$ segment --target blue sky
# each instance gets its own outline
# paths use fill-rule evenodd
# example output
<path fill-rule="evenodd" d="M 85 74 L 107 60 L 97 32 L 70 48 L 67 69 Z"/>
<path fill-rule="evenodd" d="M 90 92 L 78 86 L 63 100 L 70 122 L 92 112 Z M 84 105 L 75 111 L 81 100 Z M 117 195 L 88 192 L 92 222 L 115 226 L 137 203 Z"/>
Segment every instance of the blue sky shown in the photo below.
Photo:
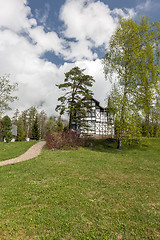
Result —
<path fill-rule="evenodd" d="M 20 111 L 33 106 L 37 106 L 39 110 L 44 109 L 50 115 L 55 113 L 55 108 L 57 104 L 57 99 L 61 94 L 56 87 L 55 84 L 63 82 L 65 73 L 75 66 L 86 69 L 86 74 L 92 75 L 96 81 L 93 87 L 94 97 L 101 102 L 101 105 L 105 105 L 105 99 L 111 88 L 111 84 L 104 79 L 103 68 L 101 59 L 104 55 L 110 38 L 117 26 L 119 17 L 132 18 L 136 20 L 140 15 L 147 15 L 154 21 L 159 21 L 160 4 L 159 0 L 65 0 L 0 0 L 0 75 L 9 74 L 12 82 L 18 82 L 19 88 L 17 94 L 20 100 L 12 104 L 13 112 L 17 107 Z"/>

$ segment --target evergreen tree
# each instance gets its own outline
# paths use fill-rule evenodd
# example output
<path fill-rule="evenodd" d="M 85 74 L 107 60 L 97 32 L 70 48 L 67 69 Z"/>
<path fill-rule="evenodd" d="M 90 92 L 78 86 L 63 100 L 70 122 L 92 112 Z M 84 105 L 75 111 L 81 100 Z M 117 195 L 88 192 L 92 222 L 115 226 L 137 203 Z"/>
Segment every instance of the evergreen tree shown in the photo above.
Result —
<path fill-rule="evenodd" d="M 74 122 L 81 127 L 85 127 L 85 124 L 83 120 L 86 118 L 86 113 L 85 108 L 91 108 L 91 107 L 87 101 L 81 101 L 82 98 L 88 98 L 88 99 L 92 97 L 93 93 L 90 89 L 92 86 L 94 82 L 94 80 L 92 76 L 86 75 L 83 73 L 84 69 L 81 70 L 79 67 L 73 67 L 69 72 L 65 73 L 65 76 L 64 83 L 57 85 L 59 89 L 62 89 L 66 93 L 57 100 L 61 102 L 56 108 L 56 110 L 60 110 L 60 115 L 64 114 L 65 112 L 68 113 L 69 117 L 69 129 L 73 128 L 72 127 L 72 122 Z"/>
<path fill-rule="evenodd" d="M 4 116 L 1 121 L 1 131 L 3 138 L 4 139 L 5 139 L 7 143 L 11 141 L 12 139 L 12 127 L 11 118 L 10 120 L 9 116 Z"/>
<path fill-rule="evenodd" d="M 27 128 L 28 132 L 28 136 L 29 138 L 33 138 L 32 132 L 33 126 L 37 117 L 38 112 L 36 108 L 32 106 L 33 107 L 30 107 L 27 111 L 27 115 L 28 129 Z M 38 123 L 38 118 L 37 121 Z"/>
<path fill-rule="evenodd" d="M 38 116 L 37 115 L 33 124 L 32 131 L 32 138 L 36 140 L 39 140 L 40 137 L 39 132 L 38 120 Z"/>

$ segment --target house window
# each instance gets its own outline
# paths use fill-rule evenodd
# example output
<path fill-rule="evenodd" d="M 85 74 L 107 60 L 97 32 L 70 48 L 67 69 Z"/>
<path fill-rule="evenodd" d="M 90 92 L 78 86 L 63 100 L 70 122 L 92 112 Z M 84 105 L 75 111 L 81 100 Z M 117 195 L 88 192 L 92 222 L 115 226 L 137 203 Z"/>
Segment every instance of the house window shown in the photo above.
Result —
<path fill-rule="evenodd" d="M 87 112 L 87 116 L 90 117 L 91 117 L 91 112 Z"/>
<path fill-rule="evenodd" d="M 90 113 L 88 110 L 87 115 L 89 117 L 95 117 L 95 110 L 91 110 Z"/>
<path fill-rule="evenodd" d="M 91 112 L 91 116 L 94 117 L 95 117 L 95 110 L 92 110 Z"/>

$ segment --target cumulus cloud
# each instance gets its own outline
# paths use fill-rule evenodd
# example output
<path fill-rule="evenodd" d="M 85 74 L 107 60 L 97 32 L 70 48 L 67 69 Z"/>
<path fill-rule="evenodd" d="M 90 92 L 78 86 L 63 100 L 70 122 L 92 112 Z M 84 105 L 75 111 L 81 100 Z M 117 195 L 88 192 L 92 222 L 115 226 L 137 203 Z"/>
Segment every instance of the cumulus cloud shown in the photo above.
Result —
<path fill-rule="evenodd" d="M 26 0 L 11 0 L 13 1 L 7 0 L 0 0 L 0 28 L 2 28 L 6 29 L 6 28 L 10 29 L 14 31 L 20 31 L 24 29 L 30 28 L 32 26 L 37 24 L 36 20 L 33 18 L 32 17 L 31 10 L 27 5 L 26 6 L 27 2 Z"/>
<path fill-rule="evenodd" d="M 116 26 L 116 24 L 114 20 L 111 15 L 111 12 L 108 6 L 103 3 L 99 1 L 98 2 L 81 0 L 80 1 L 70 0 L 62 7 L 60 15 L 61 20 L 63 20 L 66 27 L 65 31 L 64 32 L 65 37 L 71 38 L 75 38 L 77 40 L 91 39 L 95 44 L 97 46 L 101 45 L 108 40 L 109 37 L 113 32 Z"/>
<path fill-rule="evenodd" d="M 45 26 L 48 14 L 49 7 L 44 11 L 44 15 L 37 11 L 34 17 L 31 9 L 27 4 L 27 0 L 0 0 L 0 62 L 1 66 L 0 71 L 0 75 L 7 73 L 11 73 L 11 81 L 19 83 L 19 90 L 17 94 L 19 98 L 18 102 L 13 103 L 13 109 L 18 108 L 21 110 L 34 106 L 40 106 L 43 101 L 43 109 L 49 114 L 55 113 L 55 109 L 60 92 L 55 85 L 64 80 L 64 73 L 69 71 L 72 67 L 77 66 L 86 69 L 86 73 L 93 76 L 96 81 L 93 88 L 96 98 L 104 104 L 104 99 L 107 93 L 110 89 L 110 83 L 106 82 L 104 77 L 102 64 L 95 49 L 102 47 L 104 52 L 110 38 L 117 25 L 118 16 L 123 16 L 128 17 L 134 15 L 134 9 L 129 9 L 125 10 L 115 9 L 111 11 L 107 4 L 100 1 L 90 0 L 67 0 L 61 9 L 60 14 L 61 23 L 64 31 L 60 33 L 54 31 L 46 32 Z M 58 66 L 54 63 L 43 59 L 43 55 L 47 52 L 51 52 L 58 56 L 60 55 L 65 60 L 71 61 Z M 37 16 L 39 19 L 35 20 Z"/>
<path fill-rule="evenodd" d="M 89 60 L 93 60 L 98 56 L 93 53 L 93 49 L 104 45 L 104 50 L 107 45 L 112 34 L 117 26 L 119 16 L 126 17 L 133 17 L 135 13 L 133 9 L 124 9 L 126 10 L 118 9 L 110 10 L 109 6 L 100 1 L 88 0 L 81 0 L 77 1 L 73 0 L 67 0 L 61 9 L 60 15 L 60 19 L 64 22 L 65 29 L 64 29 L 63 33 L 65 37 L 71 39 L 75 39 L 75 42 L 71 41 L 69 44 L 71 54 L 67 56 L 69 56 L 71 60 L 75 61 L 75 59 L 78 60 L 83 59 L 83 54 L 85 59 L 87 55 Z"/>
<path fill-rule="evenodd" d="M 65 5 L 61 9 L 60 18 L 64 23 L 65 28 L 63 33 L 66 38 L 71 38 L 75 39 L 75 42 L 71 41 L 69 44 L 71 54 L 66 57 L 74 61 L 86 58 L 90 60 L 94 60 L 97 56 L 93 51 L 93 49 L 104 44 L 108 43 L 109 39 L 117 25 L 117 23 L 111 15 L 111 12 L 107 5 L 99 1 L 98 2 L 81 0 L 79 1 L 72 0 L 68 0 Z"/>
<path fill-rule="evenodd" d="M 57 66 L 53 63 L 45 61 L 41 58 L 44 53 L 48 51 L 52 51 L 57 55 L 63 52 L 63 40 L 59 38 L 56 32 L 45 32 L 43 26 L 37 26 L 37 21 L 32 15 L 30 8 L 25 0 L 6 0 L 4 1 L 0 0 L 0 66 L 1 64 L 0 72 L 0 76 L 9 73 L 12 82 L 18 82 L 18 92 L 15 94 L 19 96 L 19 101 L 12 104 L 13 109 L 18 108 L 22 110 L 31 106 L 39 105 L 40 102 L 44 102 L 44 108 L 48 110 L 49 113 L 54 112 L 55 105 L 51 103 L 55 102 L 58 97 L 58 93 L 55 84 L 56 80 L 60 78 L 61 74 Z"/>
<path fill-rule="evenodd" d="M 108 95 L 111 89 L 111 84 L 110 82 L 105 80 L 105 79 L 102 62 L 100 59 L 96 59 L 95 61 L 91 61 L 87 60 L 83 61 L 77 61 L 76 64 L 78 66 L 82 69 L 85 69 L 85 71 L 84 73 L 92 76 L 95 80 L 95 82 L 93 86 L 94 97 L 100 102 L 102 106 L 105 106 L 106 102 L 106 98 Z"/>
<path fill-rule="evenodd" d="M 4 30 L 6 31 L 0 32 L 0 61 L 1 65 L 0 72 L 0 76 L 6 73 L 10 73 L 11 81 L 18 82 L 19 87 L 19 91 L 16 93 L 19 97 L 19 101 L 13 104 L 13 107 L 21 109 L 27 108 L 33 105 L 38 105 L 42 101 L 46 102 L 44 107 L 46 107 L 57 99 L 57 91 L 55 91 L 55 79 L 59 77 L 60 74 L 56 65 L 52 63 L 45 61 L 39 57 L 37 48 L 33 45 L 28 42 L 24 37 L 20 37 L 16 34 L 8 30 Z"/>
<path fill-rule="evenodd" d="M 63 52 L 63 45 L 64 41 L 58 37 L 57 33 L 55 32 L 45 32 L 43 27 L 42 26 L 38 26 L 38 27 L 30 29 L 29 32 L 29 34 L 33 42 L 36 43 L 37 48 L 38 48 L 40 53 L 42 54 L 47 51 L 55 51 L 53 52 L 57 55 Z"/>

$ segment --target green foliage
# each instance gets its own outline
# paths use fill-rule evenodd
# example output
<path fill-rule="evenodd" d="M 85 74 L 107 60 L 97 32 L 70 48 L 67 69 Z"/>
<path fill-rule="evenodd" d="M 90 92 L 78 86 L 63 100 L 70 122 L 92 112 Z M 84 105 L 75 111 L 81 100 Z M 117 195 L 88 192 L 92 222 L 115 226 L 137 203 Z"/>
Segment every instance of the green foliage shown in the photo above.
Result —
<path fill-rule="evenodd" d="M 20 113 L 18 109 L 16 109 L 13 115 L 12 119 L 12 123 L 16 125 L 17 122 L 20 116 Z"/>
<path fill-rule="evenodd" d="M 138 87 L 139 93 L 137 96 L 137 102 L 136 102 L 138 106 L 142 111 L 145 120 L 146 126 L 146 135 L 148 136 L 150 135 L 150 131 L 151 117 L 153 108 L 156 108 L 156 112 L 158 109 L 156 104 L 155 106 L 155 103 L 156 99 L 160 97 L 159 93 L 159 86 L 160 81 L 159 72 L 160 68 L 159 61 L 159 55 L 160 47 L 159 49 L 160 37 L 160 23 L 158 22 L 150 24 L 148 20 L 145 18 L 141 18 L 140 21 L 139 31 L 140 33 L 143 45 L 142 49 L 139 52 L 139 58 L 137 63 L 138 67 L 138 70 L 136 76 L 139 82 L 138 83 Z"/>
<path fill-rule="evenodd" d="M 32 138 L 36 140 L 39 140 L 40 137 L 39 132 L 38 120 L 38 116 L 37 115 L 33 124 L 32 131 Z"/>
<path fill-rule="evenodd" d="M 17 139 L 19 141 L 25 140 L 27 138 L 33 138 L 32 133 L 32 129 L 36 119 L 36 115 L 37 117 L 38 126 L 39 132 L 39 137 L 40 139 L 45 138 L 46 135 L 45 130 L 46 132 L 45 125 L 47 120 L 47 116 L 45 112 L 41 110 L 40 114 L 35 107 L 30 107 L 30 108 L 21 112 L 21 114 L 17 109 L 15 112 L 13 116 L 12 121 L 17 127 L 18 134 Z"/>
<path fill-rule="evenodd" d="M 91 107 L 90 105 L 85 102 L 80 100 L 84 97 L 89 99 L 93 94 L 93 92 L 89 89 L 93 86 L 94 80 L 92 76 L 86 75 L 83 73 L 84 69 L 81 70 L 79 67 L 73 67 L 69 72 L 65 73 L 65 77 L 64 82 L 65 83 L 57 85 L 59 89 L 61 89 L 66 92 L 65 93 L 64 95 L 58 98 L 58 101 L 62 102 L 56 107 L 57 112 L 58 110 L 60 111 L 60 115 L 64 114 L 65 112 L 68 113 L 69 117 L 69 128 L 70 130 L 72 126 L 72 122 L 75 122 L 80 128 L 81 126 L 85 127 L 85 122 L 83 121 L 86 117 L 86 113 L 85 109 L 87 106 L 87 108 Z"/>
<path fill-rule="evenodd" d="M 69 130 L 69 125 L 65 125 L 63 130 L 65 131 Z"/>
<path fill-rule="evenodd" d="M 57 120 L 56 117 L 51 117 L 46 121 L 45 126 L 45 137 L 47 137 L 47 135 L 52 134 L 56 134 L 54 133 L 61 132 L 63 129 L 63 124 L 61 118 L 61 114 L 58 118 Z"/>
<path fill-rule="evenodd" d="M 56 120 L 57 130 L 58 132 L 63 130 L 63 124 L 61 120 L 61 116 L 59 116 L 57 122 Z"/>
<path fill-rule="evenodd" d="M 12 137 L 12 131 L 7 131 L 6 136 L 5 134 L 5 139 L 8 144 L 12 139 L 13 135 Z"/>
<path fill-rule="evenodd" d="M 28 110 L 24 110 L 21 114 L 20 117 L 22 118 L 23 124 L 23 129 L 27 138 L 31 136 L 29 136 L 30 127 L 31 129 L 31 124 L 29 122 L 28 111 L 30 110 L 26 109 Z"/>
<path fill-rule="evenodd" d="M 7 143 L 11 141 L 12 139 L 12 127 L 11 118 L 10 120 L 9 116 L 4 116 L 1 121 L 1 131 L 3 138 L 4 139 L 5 139 Z"/>
<path fill-rule="evenodd" d="M 122 136 L 126 135 L 128 139 L 141 138 L 141 116 L 145 118 L 147 136 L 149 133 L 150 119 L 152 108 L 155 102 L 155 98 L 159 95 L 159 44 L 158 45 L 159 37 L 159 23 L 154 23 L 150 24 L 148 19 L 143 16 L 138 23 L 131 19 L 120 19 L 120 25 L 112 36 L 110 40 L 109 50 L 107 51 L 103 61 L 106 78 L 112 80 L 117 78 L 116 82 L 110 95 L 108 101 L 108 106 L 115 119 L 120 147 L 122 144 Z"/>
<path fill-rule="evenodd" d="M 56 119 L 51 117 L 51 118 L 47 120 L 45 126 L 45 130 L 46 136 L 49 134 L 51 134 L 57 131 L 57 124 Z"/>
<path fill-rule="evenodd" d="M 17 126 L 17 136 L 16 140 L 19 141 L 24 141 L 26 138 L 26 134 L 24 130 L 24 125 L 22 117 L 21 117 L 15 122 Z"/>
<path fill-rule="evenodd" d="M 37 136 L 35 136 L 37 133 L 35 133 L 33 129 L 33 125 L 35 124 L 35 121 L 37 117 L 38 112 L 36 108 L 37 107 L 32 107 L 34 106 L 30 107 L 27 111 L 28 111 L 27 118 L 28 118 L 27 121 L 27 126 L 28 130 L 27 128 L 28 133 L 28 137 L 30 138 L 34 138 Z M 37 131 L 37 126 L 34 127 L 36 128 L 35 131 Z M 36 124 L 38 123 L 38 119 L 37 118 L 37 122 Z M 34 137 L 33 134 L 34 134 L 35 134 Z M 39 136 L 39 133 L 38 134 Z"/>
<path fill-rule="evenodd" d="M 48 119 L 46 114 L 43 110 L 40 112 L 34 107 L 30 107 L 30 108 L 20 113 L 16 108 L 16 110 L 12 118 L 12 122 L 17 126 L 17 139 L 15 140 L 22 141 L 26 139 L 26 138 L 35 139 L 45 139 L 48 134 L 63 130 L 63 125 L 62 121 L 66 124 L 66 122 L 62 120 L 61 121 L 61 117 L 60 115 L 57 119 L 56 117 L 51 117 Z"/>
<path fill-rule="evenodd" d="M 13 93 L 16 89 L 17 91 L 17 84 L 15 83 L 16 84 L 11 84 L 9 79 L 9 75 L 5 75 L 0 77 L 0 118 L 3 112 L 4 113 L 5 110 L 10 110 L 11 108 L 9 106 L 9 102 L 12 102 L 18 98 L 16 96 L 12 96 L 12 91 Z"/>

